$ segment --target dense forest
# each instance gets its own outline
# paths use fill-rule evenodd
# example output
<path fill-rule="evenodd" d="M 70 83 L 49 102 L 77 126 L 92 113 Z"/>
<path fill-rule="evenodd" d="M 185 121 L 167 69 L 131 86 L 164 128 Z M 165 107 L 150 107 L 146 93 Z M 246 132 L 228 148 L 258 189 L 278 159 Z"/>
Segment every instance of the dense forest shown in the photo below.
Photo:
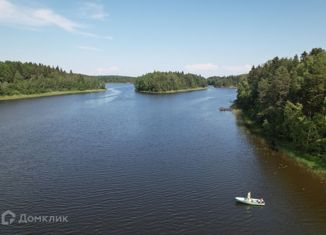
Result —
<path fill-rule="evenodd" d="M 197 75 L 191 74 L 185 74 L 182 72 L 162 72 L 155 71 L 155 72 L 146 74 L 137 78 L 134 84 L 136 91 L 145 92 L 163 92 L 161 93 L 172 91 L 184 90 L 198 88 L 203 88 L 207 87 L 207 80 L 203 77 Z"/>
<path fill-rule="evenodd" d="M 96 78 L 97 78 L 106 83 L 133 83 L 135 81 L 135 77 L 126 76 L 114 75 L 102 75 L 98 76 L 92 76 Z"/>
<path fill-rule="evenodd" d="M 6 61 L 4 62 L 0 62 L 0 96 L 23 95 L 35 94 L 56 91 L 88 90 L 105 88 L 102 81 L 94 78 L 79 74 L 75 74 L 71 72 L 67 73 L 58 67 L 52 67 L 41 64 L 16 62 L 12 61 Z"/>
<path fill-rule="evenodd" d="M 316 160 L 325 164 L 326 160 L 326 88 L 326 51 L 318 48 L 313 50 L 309 53 L 304 52 L 301 57 L 295 56 L 292 58 L 280 58 L 276 57 L 262 65 L 252 68 L 247 77 L 243 77 L 238 86 L 238 92 L 236 105 L 242 109 L 246 116 L 256 124 L 267 138 L 274 145 L 282 145 L 299 151 L 302 153 L 315 156 Z"/>
<path fill-rule="evenodd" d="M 246 77 L 248 75 L 246 74 L 242 74 L 240 75 L 220 76 L 215 76 L 207 78 L 208 85 L 211 85 L 215 87 L 227 87 L 234 88 L 238 86 L 239 82 L 242 77 Z"/>

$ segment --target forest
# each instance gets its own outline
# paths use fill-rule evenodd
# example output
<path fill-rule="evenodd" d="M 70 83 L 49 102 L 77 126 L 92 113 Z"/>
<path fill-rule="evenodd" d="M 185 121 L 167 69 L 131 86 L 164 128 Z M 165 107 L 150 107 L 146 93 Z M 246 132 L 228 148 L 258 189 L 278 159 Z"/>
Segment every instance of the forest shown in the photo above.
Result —
<path fill-rule="evenodd" d="M 235 88 L 238 86 L 239 82 L 242 77 L 246 77 L 248 75 L 246 74 L 243 74 L 239 75 L 222 76 L 218 76 L 208 77 L 207 79 L 208 85 L 211 85 L 215 87 L 222 87 Z"/>
<path fill-rule="evenodd" d="M 106 88 L 104 82 L 98 79 L 80 74 L 76 74 L 71 71 L 69 73 L 58 67 L 54 67 L 33 63 L 25 63 L 13 61 L 7 61 L 3 62 L 0 62 L 0 96 L 26 95 L 57 91 L 73 91 L 77 90 L 81 91 L 85 90 L 102 89 Z"/>
<path fill-rule="evenodd" d="M 134 83 L 136 91 L 142 92 L 163 93 L 171 91 L 189 90 L 199 88 L 203 88 L 207 87 L 207 81 L 204 77 L 192 74 L 186 74 L 182 72 L 162 72 L 154 71 L 156 72 L 148 73 L 137 78 Z"/>
<path fill-rule="evenodd" d="M 251 121 L 262 130 L 262 132 L 273 146 L 285 146 L 308 156 L 314 156 L 314 160 L 326 165 L 326 74 L 326 51 L 319 48 L 314 48 L 310 53 L 304 52 L 299 58 L 297 55 L 292 58 L 280 58 L 276 57 L 262 65 L 252 68 L 247 77 L 242 77 L 239 83 L 236 104 Z"/>
<path fill-rule="evenodd" d="M 97 76 L 90 76 L 99 79 L 105 83 L 133 83 L 135 81 L 135 77 L 128 76 L 114 75 L 101 75 Z"/>

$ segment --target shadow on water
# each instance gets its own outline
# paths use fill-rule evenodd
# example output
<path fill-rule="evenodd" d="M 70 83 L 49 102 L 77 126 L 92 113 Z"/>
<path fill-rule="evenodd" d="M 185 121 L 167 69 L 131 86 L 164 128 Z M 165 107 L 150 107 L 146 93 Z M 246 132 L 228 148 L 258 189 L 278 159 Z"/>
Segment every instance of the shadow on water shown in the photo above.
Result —
<path fill-rule="evenodd" d="M 326 223 L 321 222 L 326 220 L 326 204 L 325 200 L 326 196 L 326 183 L 324 178 L 312 172 L 301 165 L 292 158 L 278 151 L 274 150 L 260 137 L 250 132 L 243 124 L 239 117 L 237 117 L 237 125 L 239 126 L 240 132 L 247 140 L 252 147 L 258 163 L 263 173 L 261 176 L 266 183 L 278 185 L 278 187 L 269 187 L 269 185 L 264 185 L 264 191 L 267 193 L 266 198 L 268 198 L 266 206 L 276 210 L 280 213 L 293 217 L 293 213 L 295 210 L 295 219 L 300 223 L 305 224 L 305 226 L 316 231 L 326 231 Z M 321 223 L 316 223 L 317 220 Z"/>

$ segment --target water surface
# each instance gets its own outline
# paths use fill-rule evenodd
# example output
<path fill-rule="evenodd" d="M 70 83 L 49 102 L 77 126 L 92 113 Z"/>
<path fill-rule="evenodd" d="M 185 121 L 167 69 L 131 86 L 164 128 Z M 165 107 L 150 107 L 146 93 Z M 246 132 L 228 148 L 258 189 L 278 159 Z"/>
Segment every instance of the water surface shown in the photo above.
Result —
<path fill-rule="evenodd" d="M 51 224 L 37 223 L 0 225 L 0 234 L 43 234 L 47 233 L 60 234 L 226 234 L 291 234 L 326 234 L 326 188 L 323 182 L 285 158 L 270 150 L 238 124 L 232 112 L 218 112 L 220 106 L 228 107 L 236 95 L 236 89 L 211 89 L 200 91 L 168 95 L 148 95 L 135 93 L 132 84 L 112 84 L 109 91 L 101 93 L 73 95 L 4 102 L 0 102 L 0 212 L 10 209 L 17 214 L 42 215 L 68 215 L 69 223 Z M 245 196 L 249 190 L 255 196 L 265 198 L 266 206 L 262 208 L 235 204 L 234 196 Z"/>

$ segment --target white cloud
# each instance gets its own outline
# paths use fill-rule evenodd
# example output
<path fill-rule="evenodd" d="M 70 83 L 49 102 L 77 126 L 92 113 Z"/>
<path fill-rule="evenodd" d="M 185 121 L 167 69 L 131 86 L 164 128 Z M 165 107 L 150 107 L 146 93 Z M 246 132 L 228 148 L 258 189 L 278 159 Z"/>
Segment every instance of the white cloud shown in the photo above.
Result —
<path fill-rule="evenodd" d="M 226 66 L 222 66 L 222 69 L 226 71 L 227 71 L 232 74 L 232 73 L 235 74 L 247 73 L 252 67 L 252 65 L 248 64 L 244 64 L 246 65 L 240 65 Z"/>
<path fill-rule="evenodd" d="M 90 46 L 86 46 L 80 45 L 81 46 L 77 46 L 75 47 L 82 50 L 93 51 L 100 51 L 99 48 Z"/>
<path fill-rule="evenodd" d="M 211 63 L 207 63 L 205 64 L 195 64 L 185 65 L 185 70 L 192 72 L 209 71 L 214 71 L 218 69 L 219 67 L 220 66 Z"/>
<path fill-rule="evenodd" d="M 103 5 L 100 4 L 95 2 L 87 2 L 82 4 L 81 11 L 83 15 L 89 18 L 97 20 L 104 20 L 108 15 L 105 11 Z"/>
<path fill-rule="evenodd" d="M 44 22 L 45 22 L 50 25 L 52 24 L 58 27 L 68 31 L 74 31 L 77 29 L 75 28 L 81 27 L 78 24 L 60 15 L 56 14 L 51 10 L 45 9 L 38 9 L 40 10 L 35 10 L 33 14 L 36 18 L 41 20 Z"/>
<path fill-rule="evenodd" d="M 104 36 L 92 33 L 86 32 L 76 32 L 79 34 L 83 36 L 91 38 L 100 39 L 113 40 L 113 37 L 111 36 Z"/>
<path fill-rule="evenodd" d="M 110 66 L 108 67 L 101 67 L 96 69 L 97 74 L 102 75 L 107 75 L 111 73 L 117 72 L 119 69 L 119 67 L 117 66 Z"/>
<path fill-rule="evenodd" d="M 113 40 L 113 37 L 111 36 L 105 36 L 102 38 L 109 40 Z"/>
<path fill-rule="evenodd" d="M 7 0 L 0 0 L 0 24 L 10 25 L 17 26 L 21 26 L 28 29 L 35 29 L 45 27 L 54 26 L 69 32 L 83 36 L 97 39 L 101 39 L 112 40 L 112 36 L 106 35 L 100 35 L 89 32 L 83 31 L 83 29 L 85 26 L 67 18 L 55 12 L 51 9 L 45 8 L 33 8 L 13 3 Z M 104 12 L 100 12 L 102 8 L 98 5 L 94 3 L 89 3 L 89 6 L 93 6 L 93 15 L 91 16 L 99 19 L 104 16 Z M 98 9 L 96 12 L 94 9 Z"/>
<path fill-rule="evenodd" d="M 67 31 L 71 32 L 78 31 L 76 30 L 82 26 L 67 18 L 56 13 L 50 9 L 41 8 L 37 9 L 27 7 L 23 7 L 16 5 L 12 3 L 7 0 L 0 0 L 0 23 L 10 24 L 31 27 L 55 26 Z"/>
<path fill-rule="evenodd" d="M 195 64 L 185 65 L 184 67 L 185 71 L 193 73 L 197 73 L 202 75 L 204 76 L 225 75 L 233 75 L 245 73 L 249 72 L 252 66 L 253 65 L 248 64 L 240 65 L 219 65 L 211 63 L 204 63 L 202 64 Z"/>

